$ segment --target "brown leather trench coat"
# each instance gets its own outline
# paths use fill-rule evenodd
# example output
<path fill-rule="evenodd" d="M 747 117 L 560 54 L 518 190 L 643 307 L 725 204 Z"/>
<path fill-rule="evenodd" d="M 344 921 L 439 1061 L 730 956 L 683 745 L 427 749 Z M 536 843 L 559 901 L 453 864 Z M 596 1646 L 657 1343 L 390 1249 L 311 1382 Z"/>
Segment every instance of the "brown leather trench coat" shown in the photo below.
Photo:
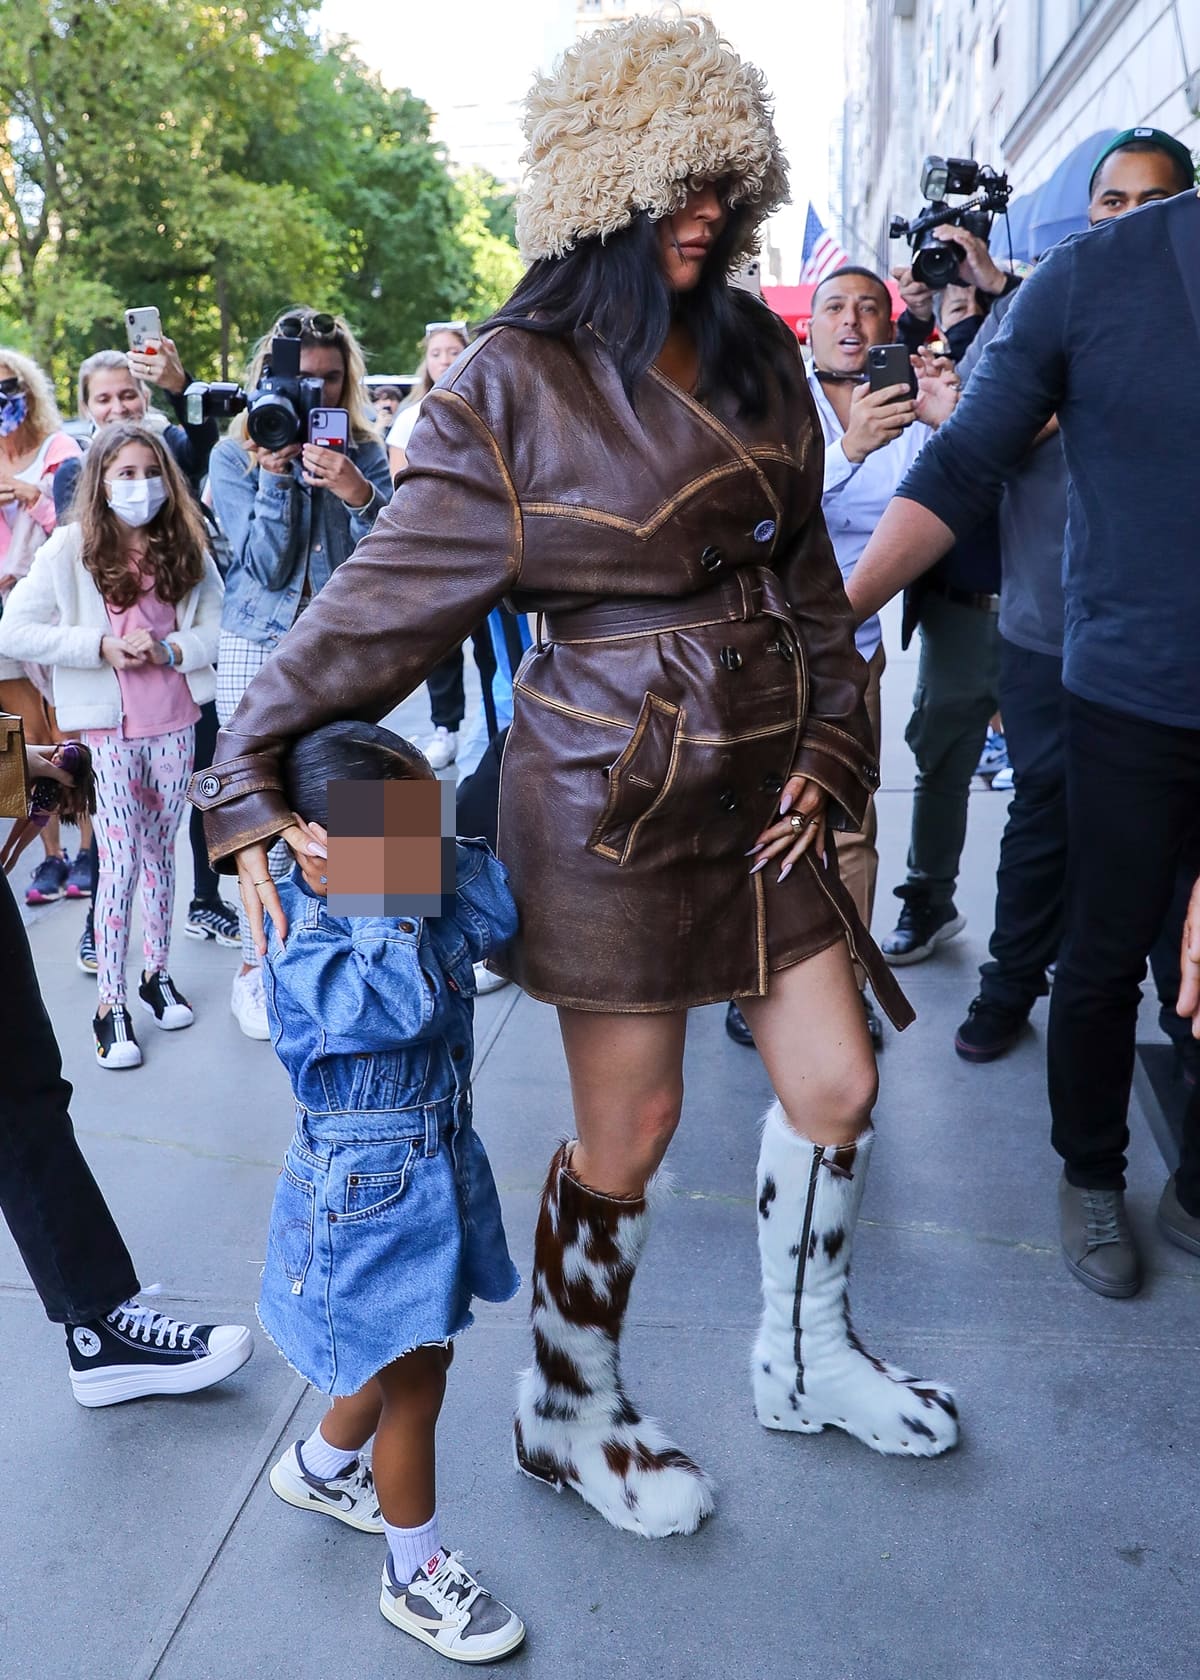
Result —
<path fill-rule="evenodd" d="M 879 779 L 863 699 L 867 669 L 854 648 L 852 618 L 821 515 L 822 437 L 798 361 L 794 394 L 777 393 L 765 418 L 746 421 L 730 400 L 705 407 L 654 369 L 642 381 L 632 408 L 601 345 L 589 332 L 569 341 L 508 327 L 480 339 L 425 401 L 393 500 L 254 680 L 218 744 L 215 763 L 192 781 L 215 864 L 246 843 L 275 836 L 289 819 L 277 761 L 288 740 L 339 717 L 381 718 L 502 600 L 538 616 L 539 638 L 520 668 L 503 768 L 499 841 L 521 917 L 521 934 L 496 965 L 541 1000 L 595 1011 L 658 1012 L 765 992 L 770 974 L 848 937 L 894 1024 L 906 1025 L 912 1012 L 860 924 L 835 868 L 808 855 L 781 886 L 774 867 L 751 877 L 746 851 L 775 812 L 785 777 L 798 771 L 829 790 L 833 823 L 857 828 Z"/>

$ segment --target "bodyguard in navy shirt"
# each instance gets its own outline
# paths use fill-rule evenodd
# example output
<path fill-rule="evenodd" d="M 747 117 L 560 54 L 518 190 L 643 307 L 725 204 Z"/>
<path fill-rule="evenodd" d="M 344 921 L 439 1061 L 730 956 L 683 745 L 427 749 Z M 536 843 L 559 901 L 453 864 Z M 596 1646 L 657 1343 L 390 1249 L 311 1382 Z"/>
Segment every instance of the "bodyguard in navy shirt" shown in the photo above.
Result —
<path fill-rule="evenodd" d="M 1023 286 L 953 416 L 921 454 L 860 561 L 848 592 L 859 618 L 871 613 L 995 506 L 1002 487 L 1051 415 L 1058 414 L 1070 480 L 1064 574 L 1066 602 L 1064 669 L 1070 855 L 1064 936 L 1052 996 L 1048 1052 L 1054 1145 L 1065 1161 L 1059 1208 L 1069 1269 L 1098 1294 L 1126 1297 L 1141 1287 L 1140 1260 L 1123 1210 L 1124 1167 L 1139 988 L 1149 950 L 1166 914 L 1184 837 L 1200 816 L 1200 201 L 1191 190 L 1090 229 L 1052 251 Z M 1177 1245 L 1200 1255 L 1200 1100 L 1192 1100 L 1179 1167 L 1159 1205 L 1159 1229 Z"/>

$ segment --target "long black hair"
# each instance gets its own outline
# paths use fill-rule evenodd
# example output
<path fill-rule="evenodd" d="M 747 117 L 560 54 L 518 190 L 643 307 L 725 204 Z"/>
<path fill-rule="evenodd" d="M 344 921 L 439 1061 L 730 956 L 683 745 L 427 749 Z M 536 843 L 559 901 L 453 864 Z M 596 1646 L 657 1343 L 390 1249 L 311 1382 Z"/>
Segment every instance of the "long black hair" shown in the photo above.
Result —
<path fill-rule="evenodd" d="M 603 240 L 594 237 L 582 240 L 564 256 L 534 261 L 508 300 L 484 328 L 512 325 L 555 336 L 569 336 L 589 326 L 601 339 L 614 364 L 631 405 L 635 406 L 635 388 L 661 351 L 673 321 L 687 326 L 700 358 L 697 395 L 703 399 L 722 389 L 735 396 L 744 415 L 759 417 L 766 412 L 773 382 L 790 394 L 798 384 L 801 365 L 796 341 L 783 322 L 759 299 L 728 282 L 729 265 L 745 234 L 747 211 L 734 209 L 714 242 L 697 285 L 688 292 L 672 293 L 663 274 L 656 225 L 644 211 L 637 214 L 629 226 Z"/>

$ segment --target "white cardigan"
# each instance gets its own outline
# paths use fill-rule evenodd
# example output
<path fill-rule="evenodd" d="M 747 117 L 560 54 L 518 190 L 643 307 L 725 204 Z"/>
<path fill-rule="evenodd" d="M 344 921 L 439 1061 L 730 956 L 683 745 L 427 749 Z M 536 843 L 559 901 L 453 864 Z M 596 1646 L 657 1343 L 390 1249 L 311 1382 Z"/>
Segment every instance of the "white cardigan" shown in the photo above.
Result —
<path fill-rule="evenodd" d="M 15 584 L 0 615 L 0 653 L 14 659 L 53 667 L 54 704 L 60 729 L 67 731 L 118 728 L 122 719 L 122 702 L 116 670 L 100 657 L 101 638 L 113 633 L 103 596 L 82 561 L 82 528 L 75 522 L 58 527 L 34 558 L 29 574 Z M 176 606 L 177 629 L 170 638 L 182 655 L 180 666 L 195 702 L 201 706 L 215 697 L 215 661 L 221 620 L 223 584 L 212 559 L 206 556 L 204 577 Z"/>

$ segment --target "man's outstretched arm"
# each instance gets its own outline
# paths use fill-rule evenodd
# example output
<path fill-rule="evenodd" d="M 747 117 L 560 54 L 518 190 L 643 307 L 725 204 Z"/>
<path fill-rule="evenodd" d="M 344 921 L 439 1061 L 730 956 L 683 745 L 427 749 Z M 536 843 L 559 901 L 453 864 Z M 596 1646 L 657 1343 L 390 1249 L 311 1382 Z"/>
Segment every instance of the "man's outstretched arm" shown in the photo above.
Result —
<path fill-rule="evenodd" d="M 874 614 L 889 600 L 949 551 L 956 539 L 952 529 L 922 504 L 897 494 L 890 502 L 847 583 L 847 592 L 856 621 L 860 623 Z"/>

